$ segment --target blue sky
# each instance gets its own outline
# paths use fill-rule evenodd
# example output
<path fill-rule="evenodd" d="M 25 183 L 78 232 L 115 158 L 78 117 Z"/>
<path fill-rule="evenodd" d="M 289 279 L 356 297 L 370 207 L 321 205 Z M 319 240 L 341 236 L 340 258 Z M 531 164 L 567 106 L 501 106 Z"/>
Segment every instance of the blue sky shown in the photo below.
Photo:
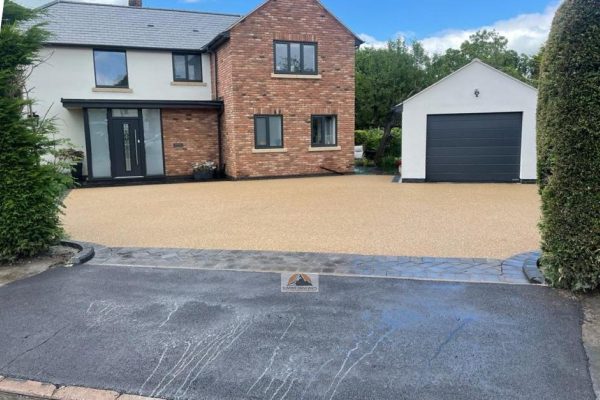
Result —
<path fill-rule="evenodd" d="M 560 0 L 385 0 L 322 0 L 325 5 L 371 46 L 383 46 L 388 39 L 400 37 L 422 40 L 430 52 L 442 51 L 449 47 L 456 47 L 473 32 L 482 28 L 495 28 L 509 38 L 510 45 L 518 51 L 533 54 L 546 39 L 552 18 Z M 160 8 L 179 8 L 195 10 L 245 14 L 260 4 L 263 0 L 144 0 L 144 6 Z M 86 0 L 89 1 L 122 4 L 128 0 Z M 43 0 L 19 0 L 28 3 L 46 2 Z"/>

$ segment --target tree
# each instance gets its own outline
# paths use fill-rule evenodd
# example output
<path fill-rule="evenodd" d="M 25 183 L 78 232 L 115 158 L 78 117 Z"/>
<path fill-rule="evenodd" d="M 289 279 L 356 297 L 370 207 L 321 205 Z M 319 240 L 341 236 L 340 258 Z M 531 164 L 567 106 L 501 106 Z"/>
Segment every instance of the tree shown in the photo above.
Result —
<path fill-rule="evenodd" d="M 421 45 L 416 43 L 409 47 L 403 40 L 390 41 L 386 49 L 377 49 L 367 48 L 358 50 L 356 58 L 356 126 L 360 129 L 365 129 L 383 126 L 391 108 L 404 99 L 424 88 L 427 82 L 425 67 L 423 63 L 427 62 L 427 57 Z"/>
<path fill-rule="evenodd" d="M 532 74 L 530 59 L 527 55 L 521 54 L 520 56 L 516 51 L 508 49 L 508 39 L 493 30 L 483 30 L 477 32 L 469 37 L 469 39 L 462 43 L 459 49 L 449 49 L 442 55 L 433 55 L 430 68 L 428 69 L 429 83 L 432 84 L 459 69 L 475 59 L 479 59 L 484 62 L 512 76 L 531 84 L 533 82 L 531 78 Z"/>
<path fill-rule="evenodd" d="M 539 88 L 538 115 L 538 164 L 539 182 L 542 199 L 542 268 L 554 286 L 579 291 L 590 291 L 600 287 L 600 112 L 600 17 L 600 0 L 566 0 L 558 10 L 542 58 Z"/>
<path fill-rule="evenodd" d="M 62 205 L 60 200 L 66 185 L 72 182 L 70 175 L 62 173 L 64 165 L 46 161 L 52 155 L 58 143 L 49 137 L 55 130 L 51 120 L 41 119 L 28 115 L 24 112 L 33 102 L 24 99 L 26 74 L 36 62 L 37 53 L 48 34 L 38 25 L 33 25 L 27 29 L 18 28 L 21 24 L 35 18 L 35 13 L 7 0 L 4 9 L 3 22 L 0 32 L 0 246 L 0 261 L 11 261 L 19 257 L 32 256 L 45 250 L 63 235 L 60 225 L 59 214 Z"/>

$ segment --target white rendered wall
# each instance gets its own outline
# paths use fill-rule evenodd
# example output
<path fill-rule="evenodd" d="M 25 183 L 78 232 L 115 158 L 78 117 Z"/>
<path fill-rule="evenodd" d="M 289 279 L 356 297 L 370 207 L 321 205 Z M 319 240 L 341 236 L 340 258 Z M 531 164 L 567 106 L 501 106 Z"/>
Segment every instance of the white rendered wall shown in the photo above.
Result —
<path fill-rule="evenodd" d="M 61 105 L 61 98 L 72 99 L 144 100 L 188 100 L 195 101 L 212 99 L 211 86 L 210 57 L 206 54 L 202 55 L 203 84 L 173 84 L 172 52 L 126 50 L 130 93 L 95 91 L 95 78 L 92 48 L 49 47 L 43 49 L 40 55 L 45 61 L 34 69 L 28 81 L 31 98 L 35 100 L 34 111 L 41 116 L 55 117 L 61 138 L 69 138 L 78 149 L 85 149 L 85 140 L 83 114 L 81 110 L 68 110 Z"/>
<path fill-rule="evenodd" d="M 447 79 L 441 81 L 404 103 L 402 121 L 402 179 L 426 179 L 426 147 L 427 115 L 432 114 L 491 113 L 508 112 L 523 112 L 523 121 L 520 179 L 536 179 L 536 125 L 537 91 L 479 62 L 475 62 Z M 479 98 L 474 95 L 475 88 L 480 91 Z"/>

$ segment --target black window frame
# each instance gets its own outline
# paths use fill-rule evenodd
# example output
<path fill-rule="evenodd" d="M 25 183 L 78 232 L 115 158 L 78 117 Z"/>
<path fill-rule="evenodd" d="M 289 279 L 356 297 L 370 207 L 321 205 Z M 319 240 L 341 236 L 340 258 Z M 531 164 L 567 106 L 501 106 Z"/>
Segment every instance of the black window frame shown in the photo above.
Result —
<path fill-rule="evenodd" d="M 338 147 L 338 114 L 316 114 L 311 116 L 311 147 L 315 148 L 318 147 Z M 331 117 L 335 118 L 335 144 L 322 144 L 313 142 L 314 132 L 314 120 L 318 118 L 319 119 L 331 118 Z"/>
<path fill-rule="evenodd" d="M 129 82 L 128 59 L 127 50 L 122 49 L 100 48 L 95 48 L 92 55 L 93 57 L 94 71 L 94 75 L 96 88 L 106 88 L 125 89 L 130 89 Z M 99 85 L 97 79 L 96 52 L 102 52 L 123 53 L 125 56 L 125 70 L 127 78 L 127 85 Z"/>
<path fill-rule="evenodd" d="M 176 82 L 197 82 L 201 83 L 204 82 L 203 79 L 202 53 L 192 52 L 172 52 L 172 59 L 173 81 Z M 189 79 L 189 70 L 188 57 L 191 56 L 199 56 L 200 58 L 199 68 L 200 74 L 200 79 L 198 80 Z M 185 68 L 186 66 L 186 79 L 177 78 L 175 68 L 175 56 L 186 56 Z"/>
<path fill-rule="evenodd" d="M 273 44 L 273 68 L 274 74 L 289 75 L 319 75 L 318 58 L 318 42 L 312 42 L 289 41 L 275 40 Z M 304 72 L 304 46 L 308 45 L 314 46 L 315 52 L 315 71 Z M 277 44 L 282 44 L 287 45 L 287 52 L 288 66 L 287 71 L 279 71 L 277 68 Z M 294 72 L 291 71 L 291 44 L 300 44 L 300 62 L 302 71 L 298 71 Z"/>
<path fill-rule="evenodd" d="M 258 150 L 265 149 L 284 149 L 284 126 L 283 115 L 279 114 L 255 114 L 254 117 L 254 148 Z M 274 146 L 270 145 L 270 126 L 269 119 L 272 118 L 279 118 L 281 126 L 281 146 Z M 268 145 L 264 146 L 259 146 L 257 138 L 258 135 L 257 122 L 261 118 L 266 119 L 266 127 L 267 131 L 266 133 Z"/>

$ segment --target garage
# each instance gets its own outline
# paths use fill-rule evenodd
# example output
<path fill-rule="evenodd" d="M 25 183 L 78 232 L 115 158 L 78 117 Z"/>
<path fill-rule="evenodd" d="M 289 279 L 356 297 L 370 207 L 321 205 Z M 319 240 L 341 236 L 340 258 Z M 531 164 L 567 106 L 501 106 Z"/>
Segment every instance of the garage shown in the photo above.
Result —
<path fill-rule="evenodd" d="M 402 183 L 427 182 L 450 182 L 465 183 L 474 182 L 533 183 L 537 178 L 536 131 L 537 89 L 478 60 L 474 61 L 400 104 L 397 109 L 402 111 Z"/>
<path fill-rule="evenodd" d="M 521 145 L 522 113 L 480 113 L 475 114 L 427 115 L 427 126 L 426 181 L 433 182 L 519 182 Z"/>

